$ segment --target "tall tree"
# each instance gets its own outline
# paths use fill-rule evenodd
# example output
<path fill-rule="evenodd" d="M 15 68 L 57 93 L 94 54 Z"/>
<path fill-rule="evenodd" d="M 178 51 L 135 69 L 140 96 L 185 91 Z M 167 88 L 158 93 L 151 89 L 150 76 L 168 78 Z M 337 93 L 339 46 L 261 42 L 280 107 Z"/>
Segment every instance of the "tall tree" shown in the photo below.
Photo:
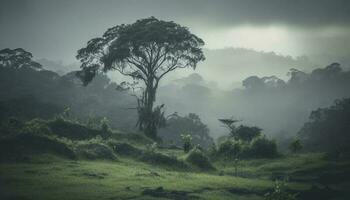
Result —
<path fill-rule="evenodd" d="M 156 92 L 160 81 L 166 74 L 179 68 L 185 68 L 189 67 L 195 69 L 198 62 L 205 59 L 202 49 L 204 44 L 203 40 L 193 34 L 185 27 L 173 22 L 159 20 L 153 17 L 139 20 L 132 24 L 124 24 L 113 27 L 109 29 L 100 37 L 92 39 L 88 42 L 86 47 L 79 50 L 77 57 L 81 62 L 81 71 L 77 74 L 82 80 L 85 85 L 89 83 L 97 73 L 115 70 L 126 76 L 130 77 L 143 85 L 141 94 L 138 98 L 138 111 L 139 119 L 137 125 L 148 136 L 153 139 L 157 138 L 157 129 L 165 121 L 162 110 L 163 105 L 154 108 L 154 103 L 156 99 Z"/>

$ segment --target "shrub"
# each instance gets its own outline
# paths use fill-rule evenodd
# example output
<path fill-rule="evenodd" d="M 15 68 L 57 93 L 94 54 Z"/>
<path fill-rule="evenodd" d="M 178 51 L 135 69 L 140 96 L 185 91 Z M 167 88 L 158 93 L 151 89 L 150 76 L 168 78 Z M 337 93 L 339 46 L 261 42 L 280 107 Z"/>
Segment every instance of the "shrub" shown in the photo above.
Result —
<path fill-rule="evenodd" d="M 265 194 L 264 199 L 265 200 L 296 200 L 296 196 L 295 194 L 291 194 L 286 191 L 286 184 L 284 182 L 280 182 L 276 181 L 275 184 L 273 192 L 272 192 Z"/>
<path fill-rule="evenodd" d="M 187 153 L 191 150 L 192 146 L 192 136 L 188 134 L 184 135 L 186 134 L 181 134 L 181 140 L 182 138 L 184 152 Z"/>
<path fill-rule="evenodd" d="M 227 139 L 227 140 L 221 143 L 218 148 L 218 155 L 224 158 L 225 159 L 232 160 L 236 158 L 241 156 L 241 154 L 244 144 L 240 141 L 236 141 L 229 139 Z"/>
<path fill-rule="evenodd" d="M 261 133 L 262 129 L 258 127 L 253 126 L 253 127 L 243 125 L 239 125 L 234 132 L 236 136 L 237 137 L 241 140 L 246 142 L 250 142 L 251 141 L 255 138 L 261 135 Z"/>
<path fill-rule="evenodd" d="M 214 158 L 216 158 L 218 155 L 218 150 L 216 145 L 215 144 L 215 143 L 211 145 L 208 149 L 208 153 L 209 157 Z"/>
<path fill-rule="evenodd" d="M 187 162 L 197 167 L 202 170 L 213 170 L 214 168 L 210 162 L 208 158 L 199 148 L 196 147 L 192 149 L 191 150 L 187 156 L 186 159 Z"/>
<path fill-rule="evenodd" d="M 116 156 L 114 154 L 112 149 L 108 146 L 104 144 L 100 143 L 95 143 L 89 142 L 85 144 L 81 144 L 76 147 L 76 151 L 77 155 L 83 158 L 91 160 L 103 159 L 108 160 L 116 160 Z"/>
<path fill-rule="evenodd" d="M 27 133 L 20 133 L 22 134 L 17 134 L 7 137 L 0 139 L 0 156 L 1 160 L 22 160 L 23 158 L 31 155 L 48 153 L 60 156 L 71 159 L 75 159 L 76 157 L 73 151 L 64 143 L 56 139 L 56 138 L 43 135 Z"/>
<path fill-rule="evenodd" d="M 106 134 L 98 130 L 89 128 L 83 125 L 73 122 L 64 119 L 60 117 L 56 118 L 56 119 L 48 121 L 47 124 L 50 129 L 52 132 L 54 134 L 61 137 L 65 137 L 74 140 L 84 140 L 93 138 L 99 135 L 106 137 Z"/>
<path fill-rule="evenodd" d="M 151 144 L 147 144 L 146 147 L 146 151 L 149 153 L 155 153 L 158 147 L 158 144 L 155 142 Z"/>
<path fill-rule="evenodd" d="M 111 128 L 110 128 L 108 119 L 105 117 L 100 121 L 100 127 L 102 132 L 106 134 L 110 134 L 111 132 Z"/>
<path fill-rule="evenodd" d="M 292 153 L 296 153 L 302 149 L 303 147 L 301 144 L 300 140 L 299 139 L 295 139 L 290 143 L 289 148 L 289 149 Z"/>
<path fill-rule="evenodd" d="M 23 132 L 27 133 L 38 134 L 47 135 L 51 135 L 52 133 L 48 126 L 47 127 L 46 121 L 39 119 L 34 119 L 25 123 L 23 128 Z"/>
<path fill-rule="evenodd" d="M 275 142 L 266 138 L 266 136 L 265 135 L 253 139 L 250 145 L 249 151 L 249 155 L 250 157 L 263 158 L 269 158 L 277 156 L 277 146 Z"/>

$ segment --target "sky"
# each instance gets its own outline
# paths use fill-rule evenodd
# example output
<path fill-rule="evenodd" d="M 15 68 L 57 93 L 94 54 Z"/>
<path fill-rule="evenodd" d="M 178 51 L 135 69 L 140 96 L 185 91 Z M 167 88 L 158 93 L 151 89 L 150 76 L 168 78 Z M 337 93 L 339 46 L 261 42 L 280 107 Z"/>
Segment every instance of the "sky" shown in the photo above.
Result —
<path fill-rule="evenodd" d="M 0 0 L 0 48 L 11 48 L 22 47 L 34 54 L 36 58 L 45 58 L 53 60 L 61 60 L 67 64 L 75 62 L 76 51 L 85 45 L 89 39 L 102 35 L 107 28 L 124 23 L 132 23 L 138 19 L 153 16 L 165 20 L 171 20 L 188 27 L 194 33 L 203 39 L 206 43 L 205 48 L 212 49 L 218 49 L 230 47 L 239 47 L 268 52 L 272 51 L 282 55 L 300 56 L 305 55 L 348 56 L 350 51 L 350 1 L 345 0 L 214 0 L 122 0 L 14 0 Z"/>

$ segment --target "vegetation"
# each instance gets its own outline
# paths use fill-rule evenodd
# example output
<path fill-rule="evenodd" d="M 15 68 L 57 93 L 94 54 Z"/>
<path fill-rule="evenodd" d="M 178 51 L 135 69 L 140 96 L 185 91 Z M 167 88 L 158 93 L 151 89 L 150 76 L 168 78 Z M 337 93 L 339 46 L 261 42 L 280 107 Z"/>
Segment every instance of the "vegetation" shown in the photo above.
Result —
<path fill-rule="evenodd" d="M 204 56 L 201 48 L 204 44 L 203 40 L 188 31 L 188 29 L 173 22 L 166 22 L 152 17 L 139 20 L 132 24 L 115 26 L 107 30 L 102 37 L 92 39 L 88 42 L 86 47 L 79 50 L 77 57 L 82 63 L 81 68 L 83 70 L 76 74 L 83 80 L 84 84 L 88 84 L 99 72 L 106 72 L 112 70 L 116 70 L 122 74 L 130 77 L 134 80 L 143 82 L 142 96 L 137 99 L 138 105 L 137 109 L 139 117 L 137 124 L 140 129 L 149 137 L 153 139 L 157 139 L 157 128 L 162 126 L 164 122 L 163 104 L 154 108 L 154 103 L 156 99 L 156 93 L 160 80 L 168 73 L 177 69 L 190 67 L 195 69 L 197 62 L 204 60 Z"/>
<path fill-rule="evenodd" d="M 302 145 L 300 139 L 294 139 L 289 146 L 289 148 L 292 153 L 296 153 L 300 151 L 302 149 Z"/>
<path fill-rule="evenodd" d="M 79 50 L 77 57 L 81 63 L 81 70 L 71 72 L 62 76 L 47 70 L 39 63 L 33 60 L 33 55 L 21 48 L 0 50 L 0 199 L 169 199 L 176 200 L 201 199 L 290 200 L 311 200 L 349 199 L 350 170 L 349 125 L 350 98 L 336 100 L 332 106 L 312 111 L 308 120 L 296 135 L 280 134 L 289 136 L 284 139 L 284 148 L 289 148 L 291 153 L 286 153 L 277 148 L 276 138 L 263 122 L 261 127 L 239 124 L 240 120 L 230 118 L 218 120 L 230 131 L 215 143 L 210 136 L 210 129 L 205 123 L 209 117 L 203 114 L 203 122 L 198 114 L 192 113 L 192 104 L 202 104 L 200 108 L 215 113 L 226 113 L 233 101 L 226 101 L 227 96 L 234 95 L 234 100 L 245 102 L 241 109 L 251 110 L 255 117 L 264 119 L 269 112 L 257 112 L 255 106 L 262 110 L 272 105 L 269 99 L 287 94 L 287 98 L 324 87 L 329 90 L 336 88 L 330 98 L 335 98 L 349 83 L 350 71 L 342 71 L 338 62 L 321 69 L 316 69 L 308 74 L 296 69 L 289 70 L 290 79 L 286 82 L 275 76 L 264 77 L 250 76 L 242 82 L 244 87 L 223 95 L 218 91 L 213 95 L 216 85 L 205 83 L 198 74 L 174 81 L 179 85 L 164 87 L 174 93 L 178 87 L 194 101 L 185 107 L 189 114 L 181 116 L 176 112 L 167 116 L 163 104 L 155 106 L 160 81 L 168 73 L 181 68 L 196 68 L 197 63 L 205 59 L 202 50 L 204 42 L 185 27 L 171 21 L 164 21 L 151 17 L 109 28 L 101 37 L 90 40 L 85 47 Z M 133 82 L 113 83 L 104 73 L 115 70 L 131 78 Z M 287 120 L 286 124 L 295 123 L 292 127 L 301 122 Z M 299 108 L 305 112 L 309 109 L 303 104 Z M 284 101 L 273 100 L 277 104 L 286 105 Z M 216 112 L 219 107 L 224 107 L 225 112 Z M 205 106 L 212 101 L 218 103 L 213 106 Z"/>
<path fill-rule="evenodd" d="M 303 142 L 306 149 L 311 150 L 334 152 L 340 152 L 346 154 L 350 152 L 349 143 L 349 131 L 350 131 L 347 119 L 349 119 L 350 115 L 350 99 L 336 100 L 333 105 L 328 108 L 320 108 L 311 112 L 309 119 L 309 122 L 305 123 L 301 129 L 298 134 Z"/>
<path fill-rule="evenodd" d="M 185 153 L 187 153 L 191 150 L 193 146 L 192 141 L 192 136 L 188 134 L 182 134 L 181 137 L 183 144 L 183 149 Z"/>
<path fill-rule="evenodd" d="M 195 148 L 191 149 L 186 157 L 186 161 L 189 163 L 202 170 L 213 170 L 214 168 L 210 162 L 208 157 L 197 147 L 193 147 Z"/>
<path fill-rule="evenodd" d="M 185 133 L 191 136 L 193 145 L 199 145 L 203 147 L 203 148 L 207 148 L 214 143 L 213 139 L 209 134 L 209 128 L 203 123 L 198 115 L 194 113 L 190 113 L 187 115 L 182 117 L 175 113 L 168 117 L 166 122 L 167 126 L 159 130 L 159 135 L 162 139 L 163 143 L 170 145 L 178 146 L 182 146 L 183 142 L 183 138 L 182 138 L 181 134 Z"/>
<path fill-rule="evenodd" d="M 265 200 L 296 200 L 296 195 L 289 194 L 286 190 L 285 192 L 285 183 L 283 182 L 276 181 L 274 189 L 274 191 L 270 193 L 265 194 Z"/>

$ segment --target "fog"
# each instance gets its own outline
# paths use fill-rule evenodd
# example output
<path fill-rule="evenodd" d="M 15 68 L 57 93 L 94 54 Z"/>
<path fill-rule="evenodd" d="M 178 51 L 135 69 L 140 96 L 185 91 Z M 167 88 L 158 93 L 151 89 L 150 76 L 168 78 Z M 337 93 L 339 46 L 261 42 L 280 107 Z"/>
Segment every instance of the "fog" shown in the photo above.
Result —
<path fill-rule="evenodd" d="M 216 119 L 224 117 L 234 117 L 248 124 L 262 127 L 267 135 L 294 135 L 306 120 L 311 110 L 330 105 L 335 99 L 350 96 L 346 90 L 349 86 L 348 76 L 340 81 L 332 82 L 325 78 L 318 79 L 308 78 L 297 86 L 291 82 L 292 77 L 286 74 L 293 68 L 306 72 L 305 77 L 311 77 L 315 69 L 324 68 L 334 62 L 340 63 L 344 71 L 349 70 L 350 34 L 350 5 L 348 1 L 339 0 L 282 1 L 271 0 L 265 1 L 201 1 L 197 0 L 185 1 L 161 1 L 157 0 L 141 1 L 50 1 L 2 0 L 0 8 L 0 24 L 1 30 L 0 45 L 1 49 L 6 47 L 13 48 L 21 47 L 33 53 L 34 57 L 46 69 L 54 71 L 62 75 L 78 69 L 80 64 L 75 58 L 77 50 L 86 44 L 89 39 L 101 35 L 107 28 L 124 23 L 131 23 L 141 18 L 152 16 L 166 20 L 173 20 L 182 25 L 186 26 L 205 41 L 204 52 L 206 60 L 198 64 L 196 70 L 178 70 L 164 78 L 159 89 L 157 103 L 166 105 L 166 114 L 178 112 L 184 115 L 191 112 L 197 113 L 210 128 L 212 136 L 217 137 L 226 133 Z M 256 76 L 260 78 L 275 76 L 286 84 L 282 87 L 268 86 L 252 90 L 242 86 L 242 81 L 251 76 Z M 120 83 L 128 79 L 115 72 L 107 74 L 113 82 Z M 133 117 L 134 111 L 129 111 Z"/>

